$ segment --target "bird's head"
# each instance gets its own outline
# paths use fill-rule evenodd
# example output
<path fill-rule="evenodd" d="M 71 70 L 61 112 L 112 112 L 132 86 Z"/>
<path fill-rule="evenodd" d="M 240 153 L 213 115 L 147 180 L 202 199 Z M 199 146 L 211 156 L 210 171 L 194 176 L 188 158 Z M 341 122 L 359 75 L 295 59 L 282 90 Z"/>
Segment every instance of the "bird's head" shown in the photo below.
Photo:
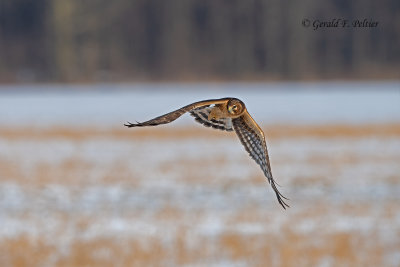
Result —
<path fill-rule="evenodd" d="M 229 114 L 236 117 L 237 116 L 241 115 L 245 110 L 245 104 L 240 100 L 235 98 L 231 98 L 228 102 L 227 105 L 227 109 Z"/>

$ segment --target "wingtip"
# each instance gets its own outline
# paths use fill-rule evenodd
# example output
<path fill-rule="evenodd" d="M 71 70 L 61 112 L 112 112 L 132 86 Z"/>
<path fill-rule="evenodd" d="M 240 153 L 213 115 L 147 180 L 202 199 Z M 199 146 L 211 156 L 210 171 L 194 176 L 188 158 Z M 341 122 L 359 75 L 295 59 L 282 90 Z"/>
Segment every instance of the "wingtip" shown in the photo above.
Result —
<path fill-rule="evenodd" d="M 288 208 L 290 208 L 290 206 L 280 198 L 278 198 L 278 201 L 281 206 L 286 210 Z"/>
<path fill-rule="evenodd" d="M 273 189 L 274 190 L 279 203 L 285 210 L 290 207 L 284 200 L 290 201 L 290 199 L 282 195 L 281 191 L 280 193 L 276 186 L 276 183 L 272 178 L 271 181 L 269 181 Z"/>
<path fill-rule="evenodd" d="M 137 126 L 136 125 L 128 121 L 128 122 L 123 125 L 127 127 L 129 128 Z"/>
<path fill-rule="evenodd" d="M 290 208 L 290 206 L 286 203 L 282 201 L 281 206 L 286 210 L 288 208 Z"/>

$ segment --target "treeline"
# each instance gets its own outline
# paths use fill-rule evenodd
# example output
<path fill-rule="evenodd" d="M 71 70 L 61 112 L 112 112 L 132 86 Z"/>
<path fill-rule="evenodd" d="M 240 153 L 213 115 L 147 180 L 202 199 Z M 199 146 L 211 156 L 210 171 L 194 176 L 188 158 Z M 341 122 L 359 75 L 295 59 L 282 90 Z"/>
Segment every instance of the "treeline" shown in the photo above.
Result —
<path fill-rule="evenodd" d="M 280 79 L 400 79 L 400 0 L 357 0 L 353 1 L 337 0 L 324 1 L 240 0 L 225 1 L 221 0 L 105 0 L 90 1 L 76 0 L 0 0 L 0 82 L 30 81 L 45 82 L 179 80 L 257 80 Z M 353 25 L 353 20 L 358 20 L 364 24 Z M 314 23 L 318 23 L 321 27 L 315 30 Z M 373 28 L 370 22 L 378 22 Z M 349 24 L 343 25 L 345 19 Z"/>

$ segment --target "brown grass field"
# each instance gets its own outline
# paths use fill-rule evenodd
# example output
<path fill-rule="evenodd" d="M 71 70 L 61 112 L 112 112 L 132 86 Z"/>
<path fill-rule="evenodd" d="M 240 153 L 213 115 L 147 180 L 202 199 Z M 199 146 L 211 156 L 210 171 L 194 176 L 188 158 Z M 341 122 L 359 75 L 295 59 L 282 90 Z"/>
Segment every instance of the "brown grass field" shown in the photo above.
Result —
<path fill-rule="evenodd" d="M 308 126 L 276 125 L 263 127 L 266 133 L 273 172 L 283 194 L 289 198 L 290 209 L 285 210 L 281 208 L 258 166 L 248 156 L 235 135 L 195 126 L 191 128 L 160 127 L 147 129 L 41 128 L 0 128 L 0 266 L 400 266 L 400 124 L 383 124 L 379 125 L 312 125 Z"/>

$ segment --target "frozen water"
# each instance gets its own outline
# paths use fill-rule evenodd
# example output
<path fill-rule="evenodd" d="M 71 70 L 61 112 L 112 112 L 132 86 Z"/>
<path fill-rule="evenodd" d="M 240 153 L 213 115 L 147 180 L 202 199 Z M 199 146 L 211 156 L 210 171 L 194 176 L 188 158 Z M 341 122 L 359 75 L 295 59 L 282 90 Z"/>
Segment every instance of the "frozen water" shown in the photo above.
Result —
<path fill-rule="evenodd" d="M 359 83 L 331 82 L 329 83 L 273 83 L 259 84 L 255 83 L 219 84 L 143 84 L 121 85 L 109 84 L 70 86 L 56 85 L 40 86 L 36 85 L 18 86 L 0 86 L 0 125 L 15 125 L 19 126 L 32 125 L 44 126 L 59 125 L 93 125 L 106 127 L 113 126 L 120 126 L 127 121 L 143 121 L 176 109 L 195 101 L 232 96 L 242 99 L 246 104 L 250 113 L 263 124 L 277 124 L 294 123 L 298 124 L 329 123 L 367 123 L 400 122 L 400 82 L 381 82 Z M 188 115 L 175 123 L 186 123 L 191 120 Z"/>

